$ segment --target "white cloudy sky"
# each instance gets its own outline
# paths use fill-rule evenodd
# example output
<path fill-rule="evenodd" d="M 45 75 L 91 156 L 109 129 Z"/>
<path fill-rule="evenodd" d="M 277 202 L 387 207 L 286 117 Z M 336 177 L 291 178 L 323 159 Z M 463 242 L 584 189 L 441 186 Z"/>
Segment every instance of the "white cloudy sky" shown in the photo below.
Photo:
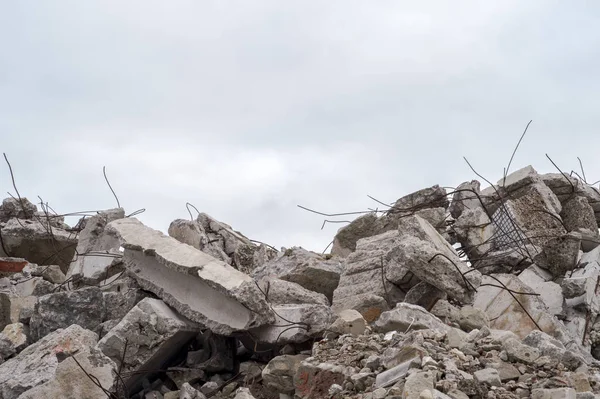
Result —
<path fill-rule="evenodd" d="M 174 218 L 187 218 L 186 201 L 251 237 L 279 246 L 300 245 L 319 252 L 325 248 L 340 225 L 331 225 L 320 231 L 323 218 L 296 208 L 297 203 L 327 212 L 361 210 L 378 205 L 367 198 L 367 193 L 389 203 L 410 192 L 434 184 L 452 186 L 475 177 L 461 157 L 466 156 L 481 173 L 497 181 L 527 121 L 534 121 L 514 161 L 514 169 L 531 163 L 539 172 L 553 171 L 545 152 L 567 171 L 577 167 L 577 155 L 583 159 L 589 179 L 600 178 L 599 144 L 600 5 L 593 2 L 505 1 L 280 1 L 107 1 L 3 1 L 0 7 L 0 150 L 10 157 L 21 194 L 34 199 L 39 194 L 59 212 L 115 207 L 115 202 L 102 177 L 104 165 L 125 210 L 148 209 L 139 219 L 163 232 Z M 0 191 L 13 191 L 5 164 L 0 165 Z"/>

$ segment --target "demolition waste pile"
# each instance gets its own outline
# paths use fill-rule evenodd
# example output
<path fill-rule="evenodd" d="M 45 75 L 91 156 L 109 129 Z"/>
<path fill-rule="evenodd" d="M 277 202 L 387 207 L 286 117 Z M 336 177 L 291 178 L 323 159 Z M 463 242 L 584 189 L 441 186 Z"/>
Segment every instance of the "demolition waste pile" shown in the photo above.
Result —
<path fill-rule="evenodd" d="M 414 192 L 376 210 L 354 213 L 356 219 L 339 229 L 328 252 L 320 254 L 297 247 L 277 249 L 252 240 L 205 213 L 171 222 L 167 235 L 149 227 L 121 208 L 85 213 L 73 228 L 43 200 L 32 202 L 17 192 L 0 205 L 0 399 L 69 398 L 195 399 L 199 398 L 255 399 L 530 398 L 600 398 L 600 190 L 577 173 L 538 173 L 531 165 L 503 176 L 495 185 L 481 177 L 450 190 L 437 185 Z"/>

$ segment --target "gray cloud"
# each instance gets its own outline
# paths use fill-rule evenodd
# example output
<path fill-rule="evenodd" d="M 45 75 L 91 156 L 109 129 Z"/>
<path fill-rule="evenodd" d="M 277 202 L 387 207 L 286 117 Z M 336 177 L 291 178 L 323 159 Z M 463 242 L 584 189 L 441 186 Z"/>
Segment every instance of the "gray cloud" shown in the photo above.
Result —
<path fill-rule="evenodd" d="M 302 211 L 295 206 L 301 204 L 327 212 L 361 210 L 378 205 L 366 198 L 367 193 L 388 202 L 412 191 L 437 183 L 450 186 L 475 177 L 461 157 L 465 154 L 482 174 L 497 181 L 526 122 L 535 120 L 513 164 L 513 169 L 532 163 L 540 172 L 553 171 L 545 152 L 568 171 L 577 167 L 577 155 L 584 160 L 589 178 L 600 178 L 596 149 L 600 145 L 598 103 L 599 30 L 597 22 L 600 7 L 584 3 L 554 4 L 540 1 L 522 2 L 365 2 L 361 1 L 293 2 L 102 1 L 10 2 L 0 12 L 0 132 L 2 147 L 12 161 L 21 193 L 31 197 L 41 196 L 61 212 L 112 207 L 115 203 L 101 176 L 104 164 L 126 210 L 147 209 L 140 219 L 163 232 L 173 218 L 187 217 L 186 201 L 254 238 L 280 246 L 300 245 L 322 251 L 340 225 L 329 225 L 320 230 L 323 218 Z M 0 189 L 12 191 L 7 168 L 3 169 Z"/>

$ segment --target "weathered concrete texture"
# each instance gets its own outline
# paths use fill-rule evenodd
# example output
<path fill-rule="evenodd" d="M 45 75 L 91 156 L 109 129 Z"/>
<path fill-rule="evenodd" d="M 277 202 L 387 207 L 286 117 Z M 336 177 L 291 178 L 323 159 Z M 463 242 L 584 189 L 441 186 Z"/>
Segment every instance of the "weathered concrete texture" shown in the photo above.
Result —
<path fill-rule="evenodd" d="M 343 367 L 334 365 L 329 363 L 324 363 L 316 364 L 308 359 L 301 362 L 294 377 L 295 397 L 302 399 L 318 399 L 327 398 L 330 387 L 334 384 L 342 384 L 346 377 Z"/>
<path fill-rule="evenodd" d="M 564 175 L 560 173 L 552 173 L 548 174 L 540 175 L 545 184 L 550 188 L 563 204 L 575 196 L 582 196 L 587 199 L 594 212 L 597 223 L 600 223 L 600 192 L 597 188 L 587 184 L 576 178 Z"/>
<path fill-rule="evenodd" d="M 246 244 L 252 245 L 252 242 L 240 232 L 234 231 L 232 227 L 222 222 L 218 221 L 205 213 L 200 213 L 197 218 L 198 223 L 203 227 L 210 239 L 212 235 L 216 235 L 222 238 L 224 252 L 229 256 L 233 256 L 238 246 Z"/>
<path fill-rule="evenodd" d="M 50 399 L 103 399 L 107 397 L 106 393 L 95 384 L 100 384 L 103 389 L 113 393 L 118 383 L 116 372 L 117 368 L 115 363 L 98 350 L 93 348 L 86 349 L 62 361 L 56 369 L 54 378 L 43 384 L 31 389 L 19 397 L 19 399 L 37 399 L 41 398 Z M 95 381 L 91 380 L 89 376 L 93 376 Z"/>
<path fill-rule="evenodd" d="M 124 260 L 128 269 L 144 289 L 151 291 L 184 316 L 205 326 L 217 334 L 228 335 L 235 331 L 245 330 L 272 322 L 274 317 L 265 299 L 252 278 L 228 265 L 192 247 L 145 226 L 132 217 L 111 222 L 106 228 L 118 234 L 125 249 Z"/>
<path fill-rule="evenodd" d="M 452 227 L 459 241 L 463 247 L 465 252 L 470 259 L 477 260 L 488 254 L 492 249 L 493 242 L 492 240 L 495 233 L 495 228 L 490 218 L 483 207 L 476 207 L 469 209 L 465 209 L 457 219 Z"/>
<path fill-rule="evenodd" d="M 26 321 L 28 323 L 38 298 L 30 295 L 22 297 L 8 294 L 0 293 L 0 328 L 4 328 L 7 324 L 16 323 L 22 321 Z"/>
<path fill-rule="evenodd" d="M 536 323 L 545 332 L 564 342 L 570 342 L 571 338 L 563 325 L 554 317 L 548 311 L 542 300 L 536 295 L 534 291 L 516 276 L 507 274 L 499 274 L 491 276 L 484 276 L 482 282 L 483 286 L 478 289 L 473 306 L 485 311 L 490 321 L 490 328 L 502 330 L 508 330 L 513 332 L 522 339 L 533 330 L 537 330 Z M 502 288 L 502 284 L 513 291 L 513 295 L 518 299 L 519 304 L 509 292 Z M 531 318 L 524 312 L 519 303 L 524 307 Z"/>
<path fill-rule="evenodd" d="M 267 325 L 251 330 L 252 335 L 258 342 L 272 344 L 301 343 L 306 341 L 311 338 L 320 336 L 331 324 L 334 320 L 335 316 L 330 307 L 326 305 L 310 304 L 287 304 L 272 306 L 277 319 L 274 325 Z M 298 326 L 290 326 L 290 323 L 294 323 Z"/>
<path fill-rule="evenodd" d="M 547 356 L 551 358 L 560 360 L 567 369 L 574 370 L 578 368 L 585 360 L 579 355 L 566 349 L 564 345 L 560 341 L 541 331 L 535 330 L 530 333 L 523 339 L 522 343 L 538 350 L 541 356 Z"/>
<path fill-rule="evenodd" d="M 62 284 L 66 279 L 65 275 L 60 268 L 60 266 L 56 265 L 41 266 L 29 264 L 28 267 L 31 267 L 31 276 L 38 276 L 51 283 L 56 284 Z"/>
<path fill-rule="evenodd" d="M 196 221 L 192 221 L 181 219 L 175 219 L 170 225 L 168 229 L 168 235 L 183 243 L 187 244 L 208 254 L 213 257 L 222 261 L 228 264 L 231 264 L 232 260 L 224 251 L 221 244 L 215 241 L 210 240 L 201 224 Z"/>
<path fill-rule="evenodd" d="M 355 310 L 351 309 L 340 311 L 337 318 L 328 329 L 328 332 L 341 335 L 347 334 L 351 334 L 355 336 L 363 334 L 366 330 L 367 326 L 367 322 L 359 312 Z"/>
<path fill-rule="evenodd" d="M 106 231 L 107 224 L 114 220 L 123 219 L 125 216 L 125 211 L 121 207 L 100 212 L 96 215 L 89 218 L 86 222 L 85 228 L 80 232 L 77 247 L 77 253 L 68 270 L 67 277 L 72 277 L 75 282 L 80 282 L 87 285 L 94 285 L 109 278 L 114 275 L 122 272 L 124 268 L 120 258 L 121 254 L 119 250 L 120 244 L 118 237 Z"/>
<path fill-rule="evenodd" d="M 480 208 L 483 206 L 478 197 L 480 190 L 480 182 L 476 180 L 471 180 L 473 181 L 461 183 L 456 189 L 453 195 L 449 208 L 450 213 L 453 218 L 458 219 L 466 209 L 473 209 Z"/>
<path fill-rule="evenodd" d="M 388 303 L 393 305 L 405 298 L 402 289 L 406 291 L 419 282 L 405 266 L 396 260 L 396 254 L 399 243 L 400 233 L 396 231 L 389 231 L 379 235 L 358 240 L 356 251 L 349 256 L 344 263 L 344 272 L 340 278 L 340 282 L 333 295 L 333 309 L 337 312 L 347 309 L 353 309 L 359 311 L 368 322 L 374 322 L 382 312 L 390 309 Z"/>
<path fill-rule="evenodd" d="M 434 286 L 444 292 L 450 297 L 465 303 L 471 303 L 474 292 L 479 286 L 481 279 L 481 274 L 477 271 L 472 269 L 462 262 L 456 252 L 442 236 L 426 221 L 417 215 L 406 217 L 400 220 L 399 229 L 401 235 L 396 253 L 397 261 L 412 272 L 417 278 Z"/>
<path fill-rule="evenodd" d="M 394 309 L 383 313 L 375 323 L 375 328 L 380 332 L 398 331 L 405 332 L 409 330 L 432 329 L 436 329 L 442 331 L 446 331 L 451 328 L 440 320 L 419 306 L 403 303 L 399 303 Z"/>
<path fill-rule="evenodd" d="M 434 185 L 434 186 L 420 190 L 398 199 L 393 206 L 388 212 L 388 214 L 403 214 L 412 213 L 421 209 L 436 208 L 441 208 L 448 209 L 449 203 L 446 190 L 438 185 Z"/>
<path fill-rule="evenodd" d="M 533 388 L 531 398 L 534 399 L 574 399 L 578 397 L 575 390 L 571 388 L 565 388 L 543 389 L 539 388 L 534 390 Z"/>
<path fill-rule="evenodd" d="M 74 234 L 59 228 L 52 228 L 45 226 L 37 220 L 15 219 L 10 220 L 0 227 L 3 241 L 3 246 L 8 251 L 7 255 L 0 246 L 0 256 L 7 256 L 24 258 L 28 261 L 40 265 L 51 265 L 56 264 L 60 266 L 63 272 L 67 271 L 76 249 L 77 240 Z"/>
<path fill-rule="evenodd" d="M 325 295 L 309 290 L 298 284 L 273 277 L 264 277 L 257 282 L 259 286 L 266 297 L 269 303 L 276 305 L 285 304 L 320 304 L 329 306 L 329 301 Z"/>
<path fill-rule="evenodd" d="M 79 352 L 84 351 L 95 345 L 98 338 L 96 334 L 77 325 L 73 325 L 68 328 L 55 331 L 34 344 L 28 347 L 15 357 L 0 365 L 0 397 L 4 399 L 15 399 L 25 392 L 54 378 L 60 361 Z"/>
<path fill-rule="evenodd" d="M 596 221 L 594 210 L 586 198 L 580 195 L 576 195 L 563 203 L 561 214 L 562 220 L 568 232 L 585 230 L 596 238 L 598 238 L 598 225 Z"/>
<path fill-rule="evenodd" d="M 0 223 L 4 223 L 14 218 L 23 219 L 32 219 L 36 213 L 37 209 L 36 205 L 31 203 L 26 197 L 22 197 L 20 201 L 18 198 L 5 198 L 0 206 Z"/>
<path fill-rule="evenodd" d="M 573 270 L 577 264 L 581 242 L 580 237 L 571 233 L 549 239 L 543 246 L 541 252 L 534 256 L 534 260 L 537 265 L 549 271 L 553 277 L 563 277 L 567 271 Z"/>
<path fill-rule="evenodd" d="M 560 315 L 563 310 L 563 300 L 564 302 L 561 286 L 554 282 L 552 274 L 536 265 L 532 265 L 519 274 L 519 279 L 531 288 L 535 293 L 539 294 L 541 299 L 547 307 L 549 312 L 553 315 Z"/>
<path fill-rule="evenodd" d="M 273 358 L 262 371 L 262 376 L 265 386 L 275 392 L 284 394 L 293 395 L 295 390 L 294 381 L 294 376 L 297 372 L 302 361 L 309 357 L 305 355 L 284 355 Z"/>
<path fill-rule="evenodd" d="M 39 297 L 34 309 L 34 312 L 31 318 L 30 324 L 32 339 L 37 341 L 51 332 L 61 328 L 66 328 L 73 324 L 76 324 L 86 329 L 93 330 L 106 319 L 106 311 L 101 290 L 95 287 L 89 287 L 78 291 L 60 292 Z"/>
<path fill-rule="evenodd" d="M 12 344 L 16 352 L 19 352 L 25 348 L 29 344 L 29 340 L 28 335 L 29 331 L 28 327 L 21 323 L 14 323 L 6 326 L 0 335 L 8 339 Z"/>
<path fill-rule="evenodd" d="M 180 316 L 161 300 L 146 298 L 139 303 L 112 329 L 99 341 L 97 347 L 107 356 L 119 364 L 126 347 L 122 369 L 126 372 L 134 372 L 140 370 L 161 370 L 173 357 L 177 355 L 179 350 L 193 339 L 201 330 L 200 326 Z M 125 381 L 128 388 L 134 392 L 145 374 L 130 374 L 129 378 Z"/>
<path fill-rule="evenodd" d="M 432 285 L 425 282 L 420 282 L 409 290 L 404 298 L 404 302 L 411 304 L 417 305 L 429 310 L 441 299 L 447 299 L 447 294 L 443 291 Z"/>
<path fill-rule="evenodd" d="M 279 278 L 283 280 L 294 282 L 309 290 L 324 294 L 327 298 L 331 300 L 334 291 L 338 286 L 343 267 L 341 263 L 338 259 L 333 259 L 327 260 L 317 254 L 298 247 L 286 250 L 280 257 L 269 262 L 254 270 L 253 276 L 258 279 L 267 276 L 271 276 Z"/>
<path fill-rule="evenodd" d="M 350 224 L 339 229 L 333 241 L 333 245 L 330 254 L 342 257 L 346 257 L 356 250 L 356 244 L 360 239 L 376 235 L 380 232 L 381 228 L 377 215 L 374 213 L 368 213 L 370 214 L 363 215 L 354 220 Z"/>

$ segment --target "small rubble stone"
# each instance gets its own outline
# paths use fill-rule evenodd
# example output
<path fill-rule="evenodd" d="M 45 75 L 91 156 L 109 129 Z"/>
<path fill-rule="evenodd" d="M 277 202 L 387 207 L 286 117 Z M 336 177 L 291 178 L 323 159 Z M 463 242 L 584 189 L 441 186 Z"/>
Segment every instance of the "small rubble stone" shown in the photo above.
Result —
<path fill-rule="evenodd" d="M 554 389 L 532 389 L 532 399 L 576 399 L 576 393 L 574 389 L 570 388 L 558 388 Z"/>
<path fill-rule="evenodd" d="M 29 342 L 28 334 L 29 332 L 28 327 L 21 323 L 14 323 L 6 326 L 0 335 L 10 340 L 15 349 L 16 352 L 19 352 L 27 346 Z"/>
<path fill-rule="evenodd" d="M 502 384 L 499 374 L 498 370 L 491 368 L 484 368 L 486 369 L 479 370 L 474 373 L 474 377 L 478 382 L 486 384 L 490 386 L 495 386 L 499 387 L 503 385 Z"/>
<path fill-rule="evenodd" d="M 188 383 L 184 383 L 179 393 L 179 399 L 206 399 L 206 396 L 199 391 L 194 388 Z"/>
<path fill-rule="evenodd" d="M 504 342 L 503 347 L 506 352 L 508 356 L 509 360 L 518 362 L 526 364 L 532 364 L 536 359 L 540 357 L 540 353 L 537 349 L 521 343 L 517 339 L 511 338 Z"/>
<path fill-rule="evenodd" d="M 30 326 L 32 339 L 37 341 L 51 332 L 61 328 L 66 328 L 73 324 L 76 324 L 86 329 L 93 330 L 101 323 L 105 320 L 106 312 L 104 305 L 102 293 L 99 288 L 93 287 L 89 287 L 80 290 L 67 292 L 59 292 L 42 296 L 35 305 L 34 312 L 31 318 Z M 65 309 L 70 310 L 65 313 Z"/>
<path fill-rule="evenodd" d="M 469 332 L 476 329 L 478 330 L 489 325 L 489 320 L 487 316 L 483 310 L 470 306 L 466 306 L 461 308 L 459 312 L 459 318 L 458 323 L 463 330 Z"/>
<path fill-rule="evenodd" d="M 432 391 L 434 388 L 434 384 L 436 380 L 435 374 L 432 372 L 418 372 L 408 376 L 404 385 L 403 392 L 403 397 L 407 399 L 418 399 L 421 397 L 421 393 L 426 390 Z M 429 397 L 433 397 L 431 392 L 429 392 Z"/>
<path fill-rule="evenodd" d="M 367 323 L 361 314 L 357 311 L 352 309 L 347 309 L 349 310 L 344 310 L 338 313 L 337 318 L 328 329 L 328 331 L 341 335 L 347 334 L 351 334 L 355 336 L 363 334 L 367 328 Z"/>
<path fill-rule="evenodd" d="M 65 282 L 66 278 L 65 274 L 61 270 L 60 266 L 56 265 L 52 265 L 42 266 L 33 265 L 32 272 L 31 271 L 32 276 L 36 276 L 43 277 L 43 279 L 51 283 L 56 284 L 61 284 Z"/>
<path fill-rule="evenodd" d="M 568 232 L 575 231 L 585 230 L 597 238 L 598 236 L 598 226 L 595 215 L 594 210 L 585 197 L 581 195 L 575 195 L 570 199 L 562 203 L 561 217 Z"/>

